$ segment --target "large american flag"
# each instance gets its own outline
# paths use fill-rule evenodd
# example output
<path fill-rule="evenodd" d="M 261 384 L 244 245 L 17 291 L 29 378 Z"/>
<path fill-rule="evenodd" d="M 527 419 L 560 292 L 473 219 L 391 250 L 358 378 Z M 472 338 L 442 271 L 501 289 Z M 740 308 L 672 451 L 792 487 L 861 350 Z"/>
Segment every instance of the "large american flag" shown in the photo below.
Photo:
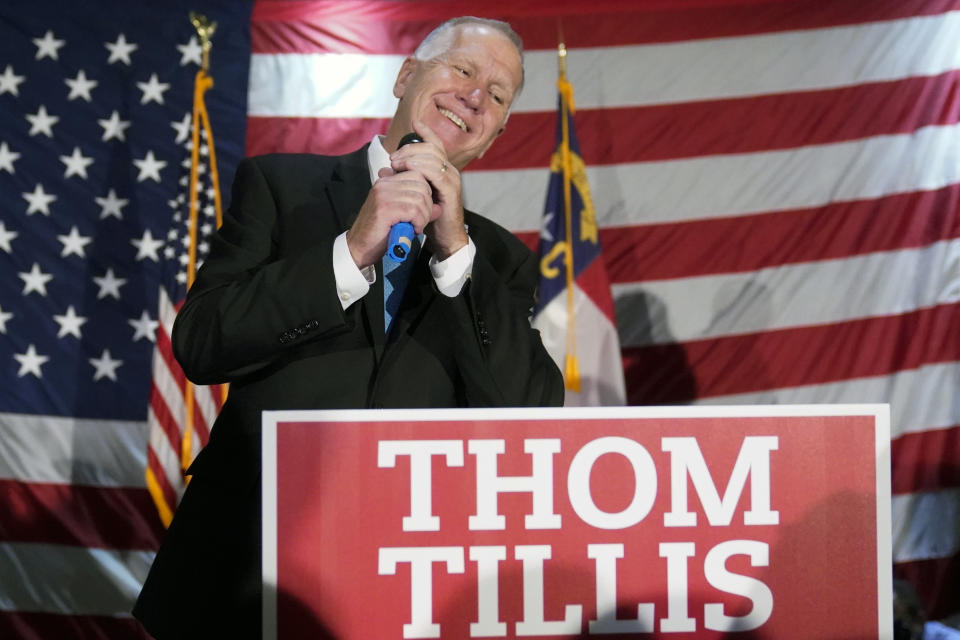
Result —
<path fill-rule="evenodd" d="M 161 312 L 157 311 L 163 273 L 176 275 L 183 246 L 170 237 L 186 187 L 180 184 L 188 144 L 195 74 L 202 60 L 199 39 L 187 16 L 193 9 L 219 22 L 212 58 L 215 87 L 207 93 L 218 141 L 217 155 L 226 188 L 242 152 L 249 49 L 249 2 L 81 3 L 30 0 L 0 5 L 0 308 L 0 638 L 141 637 L 143 632 L 128 613 L 164 530 L 145 485 L 152 364 Z"/>
<path fill-rule="evenodd" d="M 960 0 L 723 0 L 375 2 L 259 2 L 252 7 L 225 2 L 94 4 L 43 12 L 52 3 L 5 3 L 0 9 L 0 199 L 3 215 L 0 231 L 0 474 L 0 637 L 138 637 L 128 612 L 161 531 L 143 482 L 151 343 L 142 333 L 155 320 L 159 263 L 138 255 L 168 231 L 182 151 L 171 126 L 187 113 L 194 67 L 178 63 L 193 31 L 183 16 L 192 8 L 218 20 L 210 106 L 224 182 L 232 176 L 229 145 L 242 146 L 243 94 L 249 64 L 246 151 L 345 152 L 384 130 L 395 104 L 389 89 L 403 57 L 441 19 L 468 13 L 510 20 L 527 45 L 527 83 L 503 136 L 465 175 L 466 204 L 507 226 L 536 250 L 547 185 L 556 114 L 556 47 L 561 33 L 568 49 L 567 76 L 576 91 L 576 125 L 615 301 L 629 400 L 633 404 L 890 402 L 892 410 L 894 572 L 913 581 L 934 618 L 960 613 L 960 129 Z M 121 33 L 137 46 L 129 66 L 107 62 Z M 153 73 L 165 84 L 164 104 L 140 101 Z M 123 141 L 105 137 L 113 111 L 130 124 Z M 139 177 L 148 152 L 166 164 L 157 180 Z M 91 101 L 71 95 L 92 78 Z M 57 58 L 39 52 L 64 39 Z"/>

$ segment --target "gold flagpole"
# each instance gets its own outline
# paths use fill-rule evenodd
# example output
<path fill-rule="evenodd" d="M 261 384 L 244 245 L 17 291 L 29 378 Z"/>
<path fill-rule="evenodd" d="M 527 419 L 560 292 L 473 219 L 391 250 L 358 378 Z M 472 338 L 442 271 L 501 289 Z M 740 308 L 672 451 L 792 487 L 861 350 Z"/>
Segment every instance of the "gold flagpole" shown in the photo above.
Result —
<path fill-rule="evenodd" d="M 567 326 L 566 337 L 567 349 L 564 376 L 566 388 L 578 393 L 581 389 L 578 362 L 576 355 L 576 323 L 575 310 L 573 236 L 571 187 L 572 165 L 570 146 L 568 117 L 575 109 L 573 101 L 573 90 L 566 78 L 566 45 L 562 42 L 558 46 L 558 65 L 559 69 L 558 90 L 561 97 L 561 161 L 563 177 L 565 227 L 565 253 L 564 257 L 566 276 L 567 314 Z"/>
<path fill-rule="evenodd" d="M 204 93 L 213 86 L 213 79 L 208 75 L 210 50 L 212 46 L 211 39 L 216 29 L 216 22 L 211 22 L 204 16 L 191 11 L 189 17 L 200 38 L 202 47 L 202 64 L 195 77 L 195 83 L 192 119 L 192 140 L 189 192 L 189 238 L 187 274 L 187 291 L 191 287 L 195 279 L 198 220 L 198 203 L 197 186 L 199 178 L 200 146 L 200 128 L 203 127 L 207 135 L 207 146 L 210 151 L 211 165 L 211 175 L 216 186 L 216 168 L 213 152 L 214 145 L 204 101 Z M 194 386 L 190 381 L 186 381 L 184 394 L 185 410 L 186 414 L 184 434 L 181 443 L 181 467 L 185 472 L 192 461 L 195 400 Z M 218 227 L 221 220 L 219 189 L 215 189 L 215 200 Z"/>

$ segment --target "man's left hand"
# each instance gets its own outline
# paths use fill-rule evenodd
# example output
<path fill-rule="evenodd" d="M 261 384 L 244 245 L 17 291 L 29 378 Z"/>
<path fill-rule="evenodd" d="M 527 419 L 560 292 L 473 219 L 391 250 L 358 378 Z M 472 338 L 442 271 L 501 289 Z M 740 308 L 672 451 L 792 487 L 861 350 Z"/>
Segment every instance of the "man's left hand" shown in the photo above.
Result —
<path fill-rule="evenodd" d="M 435 203 L 434 210 L 435 217 L 425 230 L 432 251 L 438 260 L 442 261 L 469 243 L 464 224 L 461 176 L 458 170 L 448 160 L 442 143 L 438 137 L 426 124 L 418 120 L 413 123 L 414 131 L 423 138 L 424 142 L 405 145 L 391 154 L 391 167 L 397 172 L 416 170 L 425 177 L 433 189 Z"/>

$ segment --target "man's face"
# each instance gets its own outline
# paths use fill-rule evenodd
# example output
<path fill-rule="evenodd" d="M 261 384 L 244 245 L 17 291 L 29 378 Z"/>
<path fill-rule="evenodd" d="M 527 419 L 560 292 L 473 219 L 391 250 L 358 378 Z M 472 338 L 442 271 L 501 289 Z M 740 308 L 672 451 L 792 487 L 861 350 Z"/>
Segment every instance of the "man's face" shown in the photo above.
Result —
<path fill-rule="evenodd" d="M 394 123 L 408 126 L 406 131 L 413 131 L 412 122 L 419 118 L 441 138 L 449 160 L 459 169 L 483 154 L 503 129 L 513 98 L 522 78 L 521 60 L 518 52 L 506 37 L 494 30 L 481 26 L 471 25 L 462 27 L 448 50 L 432 60 L 418 61 L 410 57 L 404 62 L 394 87 L 394 95 L 400 99 Z"/>

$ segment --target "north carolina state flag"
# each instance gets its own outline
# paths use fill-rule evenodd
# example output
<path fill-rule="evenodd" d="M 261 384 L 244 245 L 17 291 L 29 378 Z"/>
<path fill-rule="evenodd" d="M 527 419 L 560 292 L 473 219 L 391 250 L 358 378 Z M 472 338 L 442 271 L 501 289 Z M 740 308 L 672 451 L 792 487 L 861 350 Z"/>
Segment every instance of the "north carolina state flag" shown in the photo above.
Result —
<path fill-rule="evenodd" d="M 551 156 L 550 177 L 540 239 L 540 278 L 539 297 L 532 325 L 540 330 L 545 346 L 565 374 L 565 406 L 612 406 L 625 404 L 625 387 L 616 322 L 608 277 L 601 255 L 595 213 L 573 121 L 573 89 L 560 70 L 556 150 Z M 562 49 L 561 60 L 566 57 Z"/>

